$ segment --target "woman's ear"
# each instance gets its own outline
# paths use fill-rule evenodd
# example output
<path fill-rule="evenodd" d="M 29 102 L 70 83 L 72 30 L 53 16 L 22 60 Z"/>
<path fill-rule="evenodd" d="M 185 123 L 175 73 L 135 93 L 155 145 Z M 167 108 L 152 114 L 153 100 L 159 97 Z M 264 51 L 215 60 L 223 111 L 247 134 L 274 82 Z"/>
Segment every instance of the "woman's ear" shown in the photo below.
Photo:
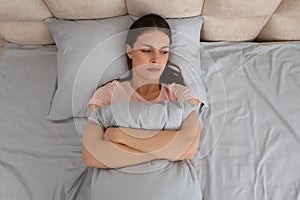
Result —
<path fill-rule="evenodd" d="M 132 49 L 129 44 L 126 44 L 126 52 L 129 58 L 132 59 Z"/>

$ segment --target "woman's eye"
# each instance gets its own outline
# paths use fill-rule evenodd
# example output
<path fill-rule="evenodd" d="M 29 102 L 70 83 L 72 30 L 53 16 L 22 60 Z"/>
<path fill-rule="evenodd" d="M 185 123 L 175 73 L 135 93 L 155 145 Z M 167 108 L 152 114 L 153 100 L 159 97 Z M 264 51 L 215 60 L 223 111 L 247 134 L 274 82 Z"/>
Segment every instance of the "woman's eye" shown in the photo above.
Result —
<path fill-rule="evenodd" d="M 161 51 L 161 54 L 168 54 L 170 52 L 168 51 Z"/>
<path fill-rule="evenodd" d="M 150 50 L 144 49 L 140 50 L 145 53 L 150 53 L 152 51 Z"/>

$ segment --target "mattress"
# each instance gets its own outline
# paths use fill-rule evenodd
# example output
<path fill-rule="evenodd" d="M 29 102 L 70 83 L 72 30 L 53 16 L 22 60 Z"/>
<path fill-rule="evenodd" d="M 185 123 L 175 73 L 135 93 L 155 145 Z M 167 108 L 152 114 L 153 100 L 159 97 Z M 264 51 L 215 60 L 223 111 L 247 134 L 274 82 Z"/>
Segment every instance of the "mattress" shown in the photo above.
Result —
<path fill-rule="evenodd" d="M 203 199 L 208 200 L 231 199 L 256 200 L 283 199 L 300 200 L 300 194 L 300 161 L 299 157 L 300 147 L 300 106 L 298 102 L 300 97 L 300 43 L 285 43 L 263 44 L 253 43 L 215 42 L 213 43 L 202 43 L 201 62 L 201 71 L 204 75 L 208 97 L 208 108 L 203 110 L 200 116 L 202 133 L 199 149 L 193 161 L 200 181 Z M 55 200 L 70 199 L 76 199 L 80 200 L 89 198 L 90 180 L 89 172 L 91 168 L 86 168 L 83 164 L 81 158 L 81 138 L 86 118 L 79 118 L 58 122 L 45 120 L 51 105 L 51 100 L 56 87 L 56 47 L 52 45 L 30 45 L 20 46 L 6 43 L 0 63 L 0 169 L 0 199 L 51 199 Z"/>

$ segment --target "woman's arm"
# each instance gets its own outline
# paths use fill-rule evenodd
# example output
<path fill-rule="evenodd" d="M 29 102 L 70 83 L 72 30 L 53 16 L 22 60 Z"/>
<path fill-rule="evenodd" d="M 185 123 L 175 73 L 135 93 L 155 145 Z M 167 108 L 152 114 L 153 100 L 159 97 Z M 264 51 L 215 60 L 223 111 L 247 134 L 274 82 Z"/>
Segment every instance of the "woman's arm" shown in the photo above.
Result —
<path fill-rule="evenodd" d="M 83 137 L 82 142 L 82 158 L 85 165 L 90 167 L 105 168 L 116 168 L 138 164 L 159 158 L 150 153 L 146 153 L 121 144 L 116 144 L 110 141 L 104 140 L 103 135 L 103 131 L 101 127 L 97 124 L 89 120 L 85 128 Z"/>
<path fill-rule="evenodd" d="M 126 128 L 108 128 L 104 134 L 112 141 L 118 143 L 123 144 L 138 150 L 155 154 L 162 157 L 172 160 L 176 160 L 189 159 L 193 157 L 197 150 L 199 142 L 200 134 L 200 125 L 197 113 L 196 111 L 193 111 L 184 121 L 179 131 L 167 131 L 169 130 L 155 131 L 145 130 Z M 143 137 L 145 133 L 148 137 Z M 142 137 L 137 136 L 141 135 Z"/>
<path fill-rule="evenodd" d="M 197 133 L 192 143 L 188 148 L 186 152 L 183 154 L 182 155 L 178 160 L 191 159 L 194 157 L 198 149 L 199 145 L 200 138 L 201 132 L 201 128 L 199 125 Z"/>

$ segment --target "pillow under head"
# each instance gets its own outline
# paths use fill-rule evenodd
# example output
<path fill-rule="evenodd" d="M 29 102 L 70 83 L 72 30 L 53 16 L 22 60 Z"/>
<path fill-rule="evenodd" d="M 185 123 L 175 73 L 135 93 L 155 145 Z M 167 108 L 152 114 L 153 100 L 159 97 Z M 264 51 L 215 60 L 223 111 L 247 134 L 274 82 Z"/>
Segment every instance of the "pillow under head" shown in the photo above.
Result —
<path fill-rule="evenodd" d="M 127 15 L 125 16 L 95 20 L 65 20 L 53 18 L 46 19 L 45 22 L 52 34 L 58 48 L 57 57 L 58 77 L 57 88 L 53 97 L 51 107 L 47 119 L 55 121 L 69 119 L 73 117 L 88 117 L 90 113 L 87 109 L 87 104 L 95 91 L 100 86 L 115 79 L 120 78 L 127 70 L 127 65 L 125 45 L 126 38 L 129 27 L 137 18 L 132 16 Z M 201 101 L 206 105 L 206 98 L 205 85 L 202 77 L 200 63 L 200 32 L 202 24 L 202 16 L 177 19 L 166 19 L 172 30 L 172 43 L 170 47 L 170 60 L 180 66 L 186 85 L 192 87 Z"/>

